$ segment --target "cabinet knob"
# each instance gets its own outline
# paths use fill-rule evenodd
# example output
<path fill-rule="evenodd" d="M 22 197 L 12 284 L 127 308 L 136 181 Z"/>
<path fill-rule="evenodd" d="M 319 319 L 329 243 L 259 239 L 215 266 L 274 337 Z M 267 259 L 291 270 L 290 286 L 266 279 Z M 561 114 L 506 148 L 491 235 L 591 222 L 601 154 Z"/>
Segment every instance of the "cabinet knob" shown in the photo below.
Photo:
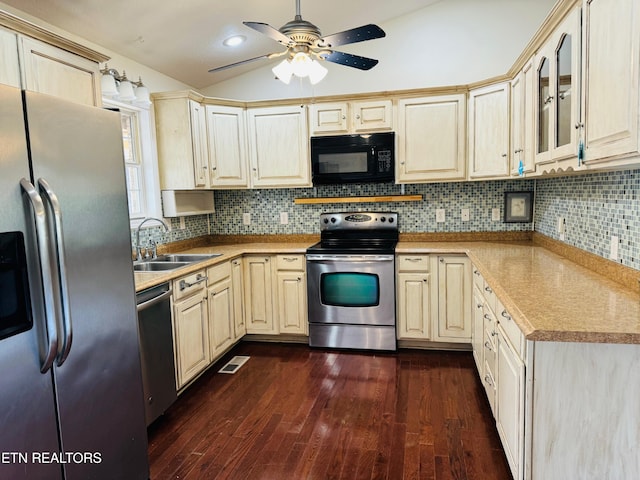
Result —
<path fill-rule="evenodd" d="M 302 281 L 302 278 L 301 277 L 297 277 L 297 281 L 300 282 Z"/>
<path fill-rule="evenodd" d="M 356 116 L 356 119 L 360 119 L 360 115 L 358 113 Z"/>
<path fill-rule="evenodd" d="M 488 314 L 484 314 L 484 318 L 489 321 L 493 320 L 492 319 L 490 315 Z"/>
<path fill-rule="evenodd" d="M 501 156 L 504 158 L 508 157 L 507 156 L 507 153 L 503 153 Z"/>
<path fill-rule="evenodd" d="M 553 96 L 548 96 L 544 101 L 544 103 L 545 105 L 551 103 L 553 100 Z"/>
<path fill-rule="evenodd" d="M 486 286 L 485 288 L 485 292 L 486 291 L 489 293 L 493 293 L 492 289 L 488 286 Z"/>
<path fill-rule="evenodd" d="M 423 281 L 424 283 L 428 283 L 428 279 L 426 278 L 424 278 Z"/>
<path fill-rule="evenodd" d="M 441 263 L 445 263 L 445 262 L 444 258 L 440 258 L 439 261 Z"/>
<path fill-rule="evenodd" d="M 490 351 L 492 351 L 491 344 L 487 340 L 484 344 L 485 347 Z"/>
<path fill-rule="evenodd" d="M 512 318 L 508 313 L 506 310 L 503 310 L 501 314 L 501 316 L 510 321 Z"/>

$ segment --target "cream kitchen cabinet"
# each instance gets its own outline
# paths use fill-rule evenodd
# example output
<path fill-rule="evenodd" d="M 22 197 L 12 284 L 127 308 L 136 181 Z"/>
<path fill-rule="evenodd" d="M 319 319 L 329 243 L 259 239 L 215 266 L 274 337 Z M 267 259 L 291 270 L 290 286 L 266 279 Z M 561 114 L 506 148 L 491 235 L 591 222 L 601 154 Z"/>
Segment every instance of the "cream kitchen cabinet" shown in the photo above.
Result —
<path fill-rule="evenodd" d="M 24 78 L 23 84 L 25 89 L 55 96 L 77 103 L 94 106 L 101 106 L 100 74 L 98 63 L 66 51 L 46 43 L 28 37 L 20 36 L 19 40 Z"/>
<path fill-rule="evenodd" d="M 231 275 L 233 295 L 234 336 L 234 340 L 237 340 L 244 336 L 246 332 L 244 309 L 244 302 L 245 300 L 243 284 L 243 262 L 241 257 L 231 261 Z"/>
<path fill-rule="evenodd" d="M 438 290 L 438 297 L 437 321 L 435 325 L 434 340 L 447 342 L 470 343 L 472 326 L 471 313 L 472 291 L 471 264 L 466 255 L 438 255 L 437 260 Z"/>
<path fill-rule="evenodd" d="M 209 183 L 212 188 L 239 188 L 248 186 L 246 133 L 245 124 L 245 109 L 240 107 L 211 105 L 205 105 L 210 174 Z"/>
<path fill-rule="evenodd" d="M 277 301 L 277 308 L 280 334 L 299 334 L 308 335 L 306 276 L 305 269 L 305 255 L 276 255 Z"/>
<path fill-rule="evenodd" d="M 18 54 L 18 35 L 12 31 L 0 28 L 0 53 L 2 60 L 2 68 L 0 68 L 0 83 L 14 87 L 21 88 L 20 69 L 20 64 Z"/>
<path fill-rule="evenodd" d="M 431 339 L 432 307 L 432 291 L 430 273 L 430 255 L 398 255 L 396 259 L 397 269 L 397 338 L 401 340 L 414 339 L 427 340 Z"/>
<path fill-rule="evenodd" d="M 495 414 L 496 424 L 511 471 L 514 478 L 522 478 L 524 463 L 523 457 L 524 451 L 524 407 L 525 369 L 523 361 L 518 355 L 515 349 L 510 343 L 499 320 L 498 326 L 496 330 L 497 348 L 496 357 L 496 407 Z"/>
<path fill-rule="evenodd" d="M 279 334 L 279 323 L 274 320 L 274 295 L 275 289 L 273 257 L 269 255 L 248 255 L 243 258 L 243 274 L 245 298 L 245 310 L 246 332 L 250 334 Z"/>
<path fill-rule="evenodd" d="M 177 388 L 180 389 L 184 387 L 210 364 L 210 358 L 207 298 L 205 284 L 207 278 L 203 270 L 177 279 L 173 281 L 173 320 L 174 350 L 176 369 L 176 376 Z"/>
<path fill-rule="evenodd" d="M 229 349 L 233 344 L 235 340 L 234 326 L 235 322 L 234 317 L 234 309 L 233 292 L 231 274 L 231 262 L 223 262 L 207 269 L 208 287 L 208 328 L 209 336 L 210 358 L 213 362 Z"/>
<path fill-rule="evenodd" d="M 393 129 L 393 105 L 391 100 L 364 100 L 360 101 L 310 104 L 309 108 L 310 116 L 310 135 L 337 134 L 344 134 L 377 131 L 388 131 Z"/>
<path fill-rule="evenodd" d="M 252 187 L 260 188 L 269 187 L 311 187 L 309 147 L 307 124 L 307 114 L 305 106 L 295 105 L 289 106 L 251 108 L 247 109 L 248 121 L 248 138 L 250 166 L 250 182 Z"/>
<path fill-rule="evenodd" d="M 484 307 L 483 298 L 481 293 L 474 283 L 473 290 L 473 305 L 472 303 L 473 313 L 472 338 L 471 340 L 473 356 L 481 379 L 484 366 L 484 354 L 483 350 L 484 332 Z M 478 270 L 474 269 L 474 276 Z"/>
<path fill-rule="evenodd" d="M 511 174 L 515 176 L 523 175 L 535 172 L 534 128 L 535 108 L 535 78 L 533 64 L 533 59 L 527 63 L 511 82 L 510 115 L 511 120 L 510 157 Z"/>
<path fill-rule="evenodd" d="M 209 188 L 209 180 L 205 109 L 199 102 L 190 97 L 189 92 L 178 92 L 174 94 L 153 94 L 155 115 L 157 148 L 160 179 L 160 189 L 165 190 L 188 190 Z"/>
<path fill-rule="evenodd" d="M 536 169 L 542 173 L 578 167 L 578 130 L 576 126 L 580 124 L 580 76 L 581 54 L 580 44 L 581 40 L 581 13 L 579 8 L 575 8 L 566 16 L 536 55 L 534 61 L 536 81 L 536 149 L 535 157 Z"/>
<path fill-rule="evenodd" d="M 396 161 L 396 183 L 415 183 L 439 181 L 464 180 L 466 176 L 466 115 L 466 96 L 462 94 L 413 98 L 402 98 L 398 100 L 398 127 L 397 131 L 398 145 L 398 155 Z"/>
<path fill-rule="evenodd" d="M 583 81 L 584 143 L 585 154 L 584 161 L 586 165 L 596 167 L 619 166 L 629 163 L 623 158 L 639 154 L 640 148 L 639 141 L 640 77 L 640 3 L 636 0 L 583 0 L 583 42 L 584 60 L 582 70 Z M 632 162 L 639 162 L 636 157 Z"/>
<path fill-rule="evenodd" d="M 469 166 L 469 179 L 490 178 L 501 178 L 508 177 L 510 173 L 509 162 L 509 98 L 510 88 L 508 83 L 501 83 L 470 91 L 468 108 Z"/>

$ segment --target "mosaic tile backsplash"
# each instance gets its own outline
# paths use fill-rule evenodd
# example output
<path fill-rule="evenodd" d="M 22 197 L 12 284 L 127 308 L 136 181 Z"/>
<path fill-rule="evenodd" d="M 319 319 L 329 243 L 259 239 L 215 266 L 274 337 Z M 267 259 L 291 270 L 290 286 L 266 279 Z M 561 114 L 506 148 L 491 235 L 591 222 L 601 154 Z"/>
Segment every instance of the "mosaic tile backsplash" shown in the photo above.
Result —
<path fill-rule="evenodd" d="M 360 203 L 305 205 L 294 205 L 294 199 L 300 197 L 338 197 L 401 194 L 401 186 L 392 184 L 362 184 L 295 189 L 231 190 L 215 192 L 216 214 L 185 217 L 185 230 L 179 230 L 179 219 L 171 219 L 172 231 L 166 234 L 159 226 L 141 230 L 141 242 L 144 246 L 151 240 L 163 243 L 210 234 L 294 234 L 319 232 L 319 213 L 330 211 L 377 210 L 397 211 L 400 216 L 400 230 L 407 233 L 428 232 L 520 231 L 533 229 L 555 239 L 561 239 L 556 230 L 558 216 L 566 219 L 565 243 L 609 259 L 611 234 L 619 237 L 619 263 L 640 271 L 640 170 L 625 170 L 537 180 L 519 179 L 515 180 L 405 185 L 405 194 L 423 194 L 423 202 Z M 535 190 L 534 223 L 507 223 L 491 221 L 491 210 L 499 207 L 501 220 L 504 212 L 504 191 Z M 435 211 L 440 208 L 446 209 L 445 223 L 436 223 Z M 286 226 L 279 223 L 280 212 L 288 212 L 289 222 Z M 242 213 L 251 213 L 251 225 L 242 225 Z M 470 209 L 470 220 L 462 222 L 461 208 Z M 132 245 L 135 245 L 135 232 L 132 231 Z"/>
<path fill-rule="evenodd" d="M 310 189 L 240 190 L 215 192 L 216 211 L 211 222 L 212 233 L 247 234 L 286 234 L 319 233 L 319 215 L 324 212 L 335 211 L 394 211 L 399 213 L 399 227 L 402 232 L 508 231 L 531 230 L 531 223 L 505 224 L 491 221 L 491 208 L 503 209 L 504 191 L 533 190 L 533 181 L 520 181 L 470 182 L 461 183 L 415 184 L 405 186 L 405 195 L 422 194 L 424 199 L 419 202 L 356 203 L 295 205 L 294 199 L 300 197 L 339 197 L 385 195 L 401 195 L 401 186 L 393 184 L 362 184 L 321 186 Z M 443 223 L 436 223 L 436 209 L 445 209 L 447 220 Z M 470 219 L 464 223 L 461 219 L 461 208 L 470 209 Z M 243 212 L 251 212 L 251 225 L 242 225 Z M 283 226 L 279 221 L 281 212 L 287 212 L 289 223 Z"/>
<path fill-rule="evenodd" d="M 561 235 L 557 233 L 557 218 L 562 217 L 566 221 L 564 242 L 605 258 L 609 258 L 612 234 L 618 237 L 618 262 L 640 271 L 640 170 L 624 170 L 626 171 L 605 172 L 549 179 L 536 179 L 535 219 L 535 230 L 559 241 Z"/>

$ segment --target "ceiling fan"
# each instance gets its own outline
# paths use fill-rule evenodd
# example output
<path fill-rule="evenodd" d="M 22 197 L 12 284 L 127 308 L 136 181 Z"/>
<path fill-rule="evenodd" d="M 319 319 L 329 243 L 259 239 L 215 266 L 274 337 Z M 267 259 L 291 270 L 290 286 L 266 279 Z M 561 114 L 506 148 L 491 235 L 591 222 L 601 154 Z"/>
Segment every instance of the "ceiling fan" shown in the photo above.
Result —
<path fill-rule="evenodd" d="M 303 20 L 300 11 L 300 0 L 296 0 L 296 14 L 294 19 L 277 29 L 265 23 L 255 22 L 243 22 L 243 24 L 267 36 L 286 47 L 284 51 L 267 54 L 222 66 L 210 69 L 209 73 L 216 72 L 262 59 L 270 59 L 287 55 L 285 59 L 273 69 L 274 74 L 285 83 L 289 84 L 292 74 L 301 77 L 309 76 L 312 85 L 318 82 L 326 75 L 327 71 L 317 60 L 323 60 L 362 70 L 369 70 L 377 64 L 378 60 L 333 50 L 334 47 L 385 37 L 385 32 L 375 24 L 369 24 L 323 37 L 319 28 L 310 22 Z"/>

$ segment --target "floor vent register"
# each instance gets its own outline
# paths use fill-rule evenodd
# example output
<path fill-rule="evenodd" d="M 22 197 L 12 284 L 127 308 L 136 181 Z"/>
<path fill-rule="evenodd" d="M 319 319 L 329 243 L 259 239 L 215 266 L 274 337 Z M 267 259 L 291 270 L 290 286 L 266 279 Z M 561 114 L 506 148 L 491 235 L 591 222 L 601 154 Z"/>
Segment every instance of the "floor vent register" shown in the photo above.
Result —
<path fill-rule="evenodd" d="M 219 373 L 235 374 L 249 359 L 249 356 L 234 356 L 231 360 L 224 365 L 218 372 Z"/>

